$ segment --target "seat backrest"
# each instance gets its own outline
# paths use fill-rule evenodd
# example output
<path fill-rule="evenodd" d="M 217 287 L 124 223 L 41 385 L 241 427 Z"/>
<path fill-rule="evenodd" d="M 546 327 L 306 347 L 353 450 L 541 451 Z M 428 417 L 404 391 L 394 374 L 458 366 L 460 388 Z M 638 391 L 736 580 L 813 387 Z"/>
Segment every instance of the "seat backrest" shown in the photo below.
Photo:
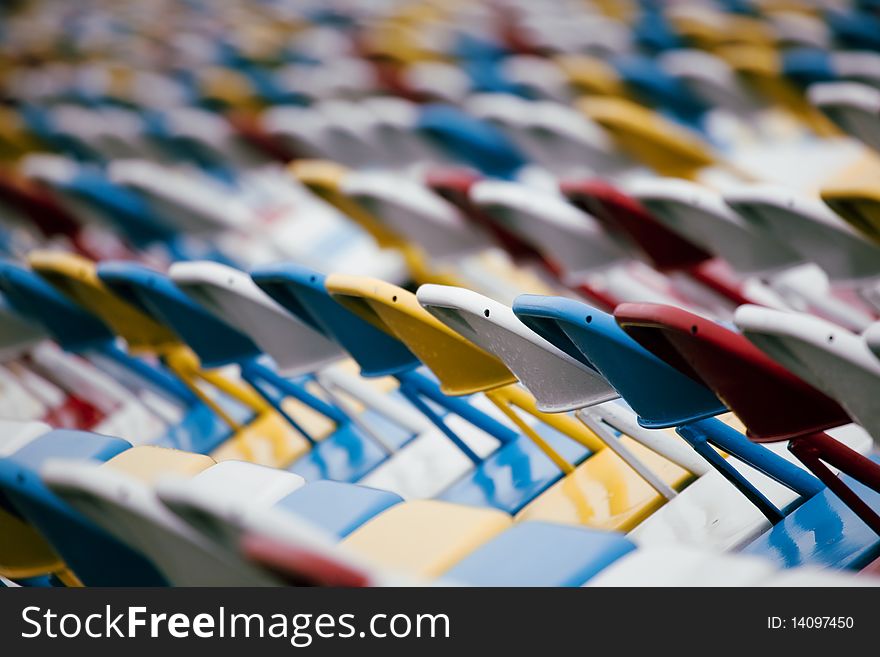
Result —
<path fill-rule="evenodd" d="M 454 107 L 445 105 L 427 105 L 422 108 L 415 128 L 440 148 L 459 161 L 474 167 L 488 176 L 503 178 L 513 178 L 526 163 L 526 158 L 506 135 L 488 122 L 476 118 Z"/>
<path fill-rule="evenodd" d="M 118 539 L 131 545 L 150 558 L 171 585 L 263 585 L 272 582 L 270 578 L 258 572 L 229 551 L 198 532 L 161 504 L 152 486 L 140 478 L 111 467 L 98 467 L 88 464 L 58 462 L 45 469 L 43 475 L 48 485 L 75 508 Z M 164 471 L 169 474 L 175 473 L 172 466 Z"/>
<path fill-rule="evenodd" d="M 880 441 L 880 406 L 877 402 L 880 391 L 880 362 L 869 349 L 862 337 L 823 319 L 803 313 L 783 312 L 757 306 L 746 305 L 738 307 L 733 320 L 746 337 L 768 355 L 800 378 L 834 399 L 848 411 L 849 415 L 872 435 L 876 441 Z"/>
<path fill-rule="evenodd" d="M 787 189 L 761 185 L 755 185 L 732 190 L 724 194 L 725 202 L 757 229 L 770 234 L 777 240 L 787 244 L 805 259 L 819 265 L 832 279 L 845 282 L 876 278 L 880 275 L 880 248 L 864 239 L 819 201 Z"/>
<path fill-rule="evenodd" d="M 468 226 L 456 208 L 432 192 L 420 183 L 405 175 L 379 171 L 349 172 L 341 182 L 340 191 L 363 207 L 396 233 L 421 246 L 432 256 L 438 258 L 459 257 L 486 249 L 490 244 L 483 233 Z"/>
<path fill-rule="evenodd" d="M 484 229 L 514 258 L 542 259 L 542 254 L 532 245 L 478 207 L 473 202 L 470 197 L 470 189 L 484 177 L 468 169 L 454 168 L 437 168 L 429 170 L 425 176 L 425 182 L 433 191 L 458 208 L 468 220 Z"/>
<path fill-rule="evenodd" d="M 727 205 L 719 194 L 702 185 L 681 179 L 663 178 L 638 179 L 626 186 L 626 191 L 652 214 L 660 222 L 706 250 L 721 256 L 738 272 L 744 275 L 763 274 L 802 263 L 803 259 L 783 242 L 755 230 Z"/>
<path fill-rule="evenodd" d="M 255 284 L 294 317 L 307 326 L 334 341 L 351 355 L 358 363 L 362 376 L 375 377 L 401 373 L 417 368 L 421 363 L 400 340 L 333 300 L 325 287 L 325 275 L 302 265 L 285 263 L 258 267 L 250 273 Z"/>
<path fill-rule="evenodd" d="M 602 223 L 606 230 L 636 244 L 657 269 L 664 271 L 690 268 L 712 258 L 711 254 L 668 228 L 652 216 L 644 206 L 606 182 L 595 180 L 568 181 L 561 185 L 562 192 L 574 205 L 588 212 Z"/>
<path fill-rule="evenodd" d="M 850 423 L 850 418 L 836 402 L 798 378 L 763 353 L 741 334 L 712 321 L 678 308 L 654 304 L 633 304 L 625 303 L 615 309 L 615 319 L 630 336 L 660 357 L 711 388 L 726 405 L 741 419 L 752 439 L 768 441 L 782 440 Z"/>
<path fill-rule="evenodd" d="M 566 298 L 535 295 L 521 295 L 514 300 L 513 311 L 525 325 L 561 349 L 597 369 L 639 416 L 639 423 L 648 428 L 660 428 L 680 425 L 726 412 L 726 408 L 711 390 L 663 361 L 628 336 L 616 323 L 613 316 L 579 301 Z"/>
<path fill-rule="evenodd" d="M 166 580 L 139 551 L 116 538 L 54 494 L 42 480 L 41 475 L 48 462 L 54 459 L 76 460 L 82 462 L 104 462 L 131 448 L 129 443 L 121 439 L 80 431 L 55 430 L 41 435 L 10 455 L 0 459 L 0 497 L 42 533 L 68 566 L 84 584 L 96 586 L 155 586 L 167 584 Z"/>
<path fill-rule="evenodd" d="M 696 134 L 664 118 L 657 113 L 632 101 L 614 97 L 584 98 L 576 104 L 578 109 L 610 133 L 619 147 L 630 156 L 643 162 L 663 175 L 691 177 L 700 169 L 715 163 L 715 158 L 710 149 Z"/>
<path fill-rule="evenodd" d="M 858 139 L 880 153 L 880 90 L 855 82 L 830 82 L 814 84 L 808 90 L 809 101 L 846 133 Z"/>
<path fill-rule="evenodd" d="M 168 276 L 142 265 L 125 262 L 107 262 L 97 265 L 97 276 L 107 288 L 124 298 L 133 300 L 150 315 L 157 323 L 170 329 L 197 354 L 202 364 L 207 367 L 216 367 L 251 359 L 262 353 L 251 339 L 206 310 L 181 291 Z"/>
<path fill-rule="evenodd" d="M 348 174 L 347 168 L 335 162 L 322 160 L 301 160 L 290 164 L 289 172 L 313 193 L 354 221 L 371 235 L 380 247 L 394 248 L 402 246 L 405 241 L 403 237 L 372 215 L 362 206 L 343 194 L 340 189 L 343 181 Z"/>
<path fill-rule="evenodd" d="M 599 270 L 622 258 L 624 253 L 606 234 L 592 216 L 578 209 L 555 194 L 534 189 L 522 184 L 504 181 L 487 180 L 473 184 L 469 195 L 473 203 L 490 215 L 497 221 L 528 242 L 535 245 L 547 257 L 558 262 L 569 272 L 576 273 Z"/>
<path fill-rule="evenodd" d="M 841 217 L 856 229 L 876 243 L 880 244 L 880 186 L 874 180 L 864 184 L 844 184 L 825 187 L 820 192 L 823 201 Z"/>
<path fill-rule="evenodd" d="M 592 366 L 565 353 L 531 330 L 517 318 L 509 307 L 477 293 L 463 288 L 435 285 L 421 285 L 416 295 L 420 304 L 444 324 L 505 363 L 535 397 L 538 409 L 544 412 L 563 412 L 594 405 L 618 397 L 616 393 Z"/>
<path fill-rule="evenodd" d="M 247 273 L 229 266 L 209 261 L 175 263 L 169 270 L 169 275 L 177 287 L 220 319 L 252 339 L 263 352 L 270 355 L 285 376 L 295 376 L 314 372 L 344 357 L 344 351 L 320 331 L 315 329 L 287 310 L 259 287 Z"/>
<path fill-rule="evenodd" d="M 397 286 L 373 278 L 337 274 L 327 276 L 325 284 L 328 291 L 336 300 L 378 328 L 398 338 L 433 372 L 440 382 L 441 390 L 449 395 L 465 395 L 489 390 L 513 383 L 517 379 L 502 362 L 453 331 L 420 306 L 414 294 Z"/>
<path fill-rule="evenodd" d="M 23 316 L 33 320 L 46 330 L 59 345 L 70 351 L 76 352 L 111 342 L 115 339 L 113 334 L 100 319 L 62 294 L 39 275 L 23 266 L 9 262 L 0 262 L 0 287 L 10 305 Z"/>
<path fill-rule="evenodd" d="M 95 263 L 83 257 L 67 253 L 44 251 L 33 251 L 28 256 L 28 263 L 37 273 L 78 304 L 97 316 L 118 335 L 125 339 L 132 349 L 156 349 L 179 341 L 171 330 L 157 322 L 139 308 L 116 295 L 98 278 Z"/>

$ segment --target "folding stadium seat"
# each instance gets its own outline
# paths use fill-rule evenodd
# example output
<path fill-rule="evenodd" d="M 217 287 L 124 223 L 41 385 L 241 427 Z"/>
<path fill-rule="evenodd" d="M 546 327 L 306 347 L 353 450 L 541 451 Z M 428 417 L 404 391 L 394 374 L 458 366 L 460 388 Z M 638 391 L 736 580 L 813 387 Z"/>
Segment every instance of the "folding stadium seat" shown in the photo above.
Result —
<path fill-rule="evenodd" d="M 771 554 L 785 564 L 817 563 L 842 568 L 861 568 L 872 560 L 878 549 L 876 506 L 879 468 L 873 458 L 864 456 L 826 434 L 824 430 L 849 423 L 851 419 L 839 405 L 771 360 L 743 336 L 714 322 L 675 308 L 645 304 L 622 304 L 615 312 L 616 319 L 631 336 L 680 371 L 713 389 L 737 414 L 747 428 L 751 439 L 762 442 L 790 440 L 789 450 L 828 486 L 816 492 L 767 532 L 745 548 L 744 552 Z M 806 539 L 804 532 L 807 527 L 810 536 L 824 536 L 819 541 Z M 841 469 L 839 477 L 820 461 Z M 832 535 L 841 540 L 830 541 Z"/>

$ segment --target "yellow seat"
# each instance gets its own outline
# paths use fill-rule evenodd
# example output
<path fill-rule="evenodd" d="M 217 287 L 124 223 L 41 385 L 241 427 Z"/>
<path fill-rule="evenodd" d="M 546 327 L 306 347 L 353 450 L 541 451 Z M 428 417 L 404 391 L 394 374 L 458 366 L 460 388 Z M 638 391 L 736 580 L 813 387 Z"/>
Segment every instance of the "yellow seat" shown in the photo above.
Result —
<path fill-rule="evenodd" d="M 820 192 L 822 200 L 844 219 L 861 233 L 875 242 L 880 243 L 880 180 L 861 184 L 840 184 L 823 188 Z"/>
<path fill-rule="evenodd" d="M 580 54 L 565 54 L 557 56 L 555 60 L 558 66 L 568 78 L 571 85 L 584 94 L 594 96 L 626 97 L 627 93 L 623 83 L 613 67 L 598 57 Z"/>
<path fill-rule="evenodd" d="M 105 462 L 101 467 L 106 467 L 128 475 L 148 485 L 153 485 L 160 477 L 172 474 L 187 477 L 191 477 L 216 464 L 215 460 L 209 456 L 173 449 L 151 446 L 136 446 L 121 453 Z"/>
<path fill-rule="evenodd" d="M 588 526 L 596 528 L 619 531 L 629 531 L 663 505 L 666 500 L 629 466 L 610 450 L 606 449 L 592 456 L 576 468 L 574 472 L 558 482 L 518 513 L 515 520 L 544 521 Z M 643 463 L 665 483 L 679 491 L 695 478 L 692 474 L 627 437 L 620 440 Z"/>
<path fill-rule="evenodd" d="M 619 147 L 630 156 L 644 163 L 663 175 L 688 178 L 693 178 L 698 171 L 717 162 L 710 146 L 704 142 L 694 133 L 669 121 L 653 111 L 623 98 L 613 97 L 585 97 L 577 102 L 578 109 L 609 132 Z"/>
<path fill-rule="evenodd" d="M 413 280 L 419 283 L 431 282 L 449 284 L 456 284 L 457 279 L 453 274 L 435 269 L 430 265 L 428 256 L 421 247 L 390 228 L 361 204 L 341 191 L 341 183 L 349 171 L 346 167 L 335 162 L 324 160 L 299 160 L 289 165 L 289 172 L 314 194 L 328 203 L 341 212 L 368 233 L 376 242 L 379 247 L 393 249 L 402 255 Z"/>
<path fill-rule="evenodd" d="M 4 509 L 0 509 L 0 528 L 2 528 L 2 538 L 3 548 L 0 552 L 0 575 L 12 579 L 24 579 L 63 571 L 67 568 L 62 560 L 49 545 L 39 532 L 30 525 Z"/>
<path fill-rule="evenodd" d="M 279 467 L 287 466 L 292 460 L 308 450 L 308 442 L 291 427 L 260 397 L 243 382 L 230 379 L 218 372 L 203 370 L 197 356 L 172 331 L 114 293 L 101 281 L 91 260 L 74 254 L 54 251 L 35 250 L 28 254 L 28 264 L 50 283 L 103 321 L 118 335 L 124 339 L 132 353 L 156 355 L 199 399 L 213 410 L 235 433 L 231 442 L 220 447 L 219 456 L 223 459 L 241 459 Z M 245 427 L 233 419 L 203 388 L 205 384 L 254 412 L 256 418 Z"/>
<path fill-rule="evenodd" d="M 839 131 L 830 120 L 814 107 L 798 89 L 782 75 L 782 66 L 779 51 L 770 46 L 751 44 L 739 44 L 720 47 L 715 53 L 727 62 L 740 77 L 751 87 L 774 105 L 782 108 L 819 136 L 831 136 L 838 135 Z"/>
<path fill-rule="evenodd" d="M 342 544 L 378 565 L 394 570 L 430 578 L 439 576 L 481 545 L 512 525 L 510 516 L 496 509 L 463 506 L 434 500 L 418 500 L 393 506 L 356 530 L 343 540 Z"/>

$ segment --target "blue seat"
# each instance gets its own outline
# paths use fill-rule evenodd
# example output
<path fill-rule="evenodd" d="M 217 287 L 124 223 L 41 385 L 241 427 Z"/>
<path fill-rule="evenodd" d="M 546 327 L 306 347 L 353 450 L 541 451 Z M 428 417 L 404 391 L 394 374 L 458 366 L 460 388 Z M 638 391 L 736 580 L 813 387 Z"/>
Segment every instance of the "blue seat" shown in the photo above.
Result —
<path fill-rule="evenodd" d="M 416 128 L 425 134 L 441 148 L 461 162 L 471 165 L 490 177 L 507 178 L 514 178 L 519 170 L 527 163 L 527 159 L 515 145 L 497 128 L 454 107 L 445 105 L 427 105 L 421 109 Z"/>
<path fill-rule="evenodd" d="M 620 533 L 538 522 L 523 522 L 507 530 L 475 550 L 446 573 L 444 577 L 452 582 L 459 582 L 473 586 L 524 586 L 539 587 L 580 586 L 611 564 L 637 547 Z"/>
<path fill-rule="evenodd" d="M 530 439 L 524 436 L 519 436 L 484 459 L 473 471 L 444 491 L 438 498 L 459 504 L 494 507 L 514 515 L 560 479 L 562 474 L 558 466 Z M 534 428 L 542 438 L 563 458 L 576 465 L 581 463 L 592 454 L 587 448 L 547 426 L 540 425 Z"/>
<path fill-rule="evenodd" d="M 401 497 L 394 493 L 369 487 L 331 481 L 320 481 L 301 487 L 278 502 L 275 507 L 294 513 L 310 521 L 341 539 L 386 509 L 403 501 Z"/>
<path fill-rule="evenodd" d="M 251 276 L 257 285 L 278 303 L 304 323 L 338 343 L 357 361 L 362 376 L 375 377 L 398 374 L 416 369 L 422 364 L 400 341 L 362 319 L 333 300 L 323 287 L 326 276 L 305 266 L 284 263 L 260 267 L 253 270 Z"/>
<path fill-rule="evenodd" d="M 268 294 L 302 321 L 319 330 L 345 348 L 359 364 L 363 376 L 395 375 L 405 385 L 409 382 L 423 393 L 430 393 L 424 401 L 432 414 L 439 419 L 447 412 L 459 413 L 466 419 L 473 417 L 478 425 L 480 412 L 470 407 L 464 399 L 445 398 L 433 377 L 415 372 L 421 363 L 400 341 L 369 323 L 333 300 L 324 287 L 326 276 L 306 267 L 290 264 L 262 266 L 252 272 L 252 279 Z M 502 444 L 495 452 L 474 464 L 474 469 L 440 495 L 441 499 L 478 506 L 492 506 L 514 514 L 560 478 L 560 470 L 529 439 L 502 425 Z M 580 463 L 589 456 L 590 451 L 545 425 L 536 429 L 556 450 L 573 463 Z"/>
<path fill-rule="evenodd" d="M 793 511 L 783 520 L 743 548 L 742 552 L 757 555 L 777 561 L 780 566 L 787 568 L 805 565 L 824 567 L 860 570 L 880 555 L 880 537 L 870 528 L 842 501 L 832 492 L 826 488 Z M 841 478 L 848 487 L 873 510 L 880 511 L 880 494 L 848 476 L 841 473 Z M 880 464 L 880 457 L 874 455 L 871 460 Z"/>
<path fill-rule="evenodd" d="M 781 53 L 781 64 L 783 76 L 804 88 L 814 83 L 827 82 L 837 79 L 829 53 L 822 50 L 810 48 L 787 49 Z"/>
<path fill-rule="evenodd" d="M 123 379 L 134 377 L 138 384 L 145 383 L 186 408 L 180 423 L 170 428 L 157 444 L 164 446 L 206 453 L 212 451 L 230 436 L 230 430 L 216 415 L 166 372 L 125 354 L 115 344 L 115 336 L 102 321 L 66 297 L 40 276 L 25 267 L 8 262 L 0 262 L 0 287 L 11 307 L 23 316 L 36 322 L 66 351 L 83 355 L 98 354 L 108 358 L 107 366 L 118 366 Z"/>
<path fill-rule="evenodd" d="M 40 436 L 12 454 L 0 460 L 0 504 L 15 511 L 41 532 L 56 551 L 85 585 L 92 586 L 164 586 L 167 582 L 146 558 L 111 536 L 75 511 L 63 502 L 44 485 L 39 476 L 39 471 L 47 460 L 58 458 L 106 461 L 132 446 L 125 440 L 92 433 L 66 430 L 55 430 Z"/>
<path fill-rule="evenodd" d="M 584 303 L 564 298 L 522 294 L 514 301 L 513 312 L 530 328 L 561 349 L 598 369 L 638 415 L 639 424 L 652 429 L 672 427 L 705 459 L 765 514 L 772 524 L 782 520 L 786 513 L 776 507 L 750 482 L 721 457 L 713 446 L 730 453 L 801 495 L 803 502 L 824 489 L 822 483 L 794 465 L 751 441 L 713 416 L 726 412 L 727 408 L 708 387 L 704 386 L 697 375 L 689 376 L 690 367 L 679 357 L 674 367 L 644 348 L 618 325 L 613 316 Z"/>
<path fill-rule="evenodd" d="M 263 353 L 250 338 L 214 315 L 190 298 L 167 276 L 143 266 L 130 263 L 104 263 L 98 266 L 98 275 L 105 284 L 123 297 L 133 299 L 155 319 L 173 330 L 199 357 L 203 365 L 214 368 L 236 363 L 242 367 L 242 376 L 278 410 L 283 395 L 292 393 L 338 424 L 332 434 L 320 441 L 314 440 L 282 410 L 283 415 L 312 443 L 312 450 L 297 460 L 289 469 L 309 480 L 330 479 L 341 481 L 356 481 L 385 460 L 388 454 L 371 436 L 367 436 L 337 409 L 311 397 L 299 384 L 282 378 L 258 362 Z M 263 379 L 277 392 L 271 392 L 259 382 Z"/>

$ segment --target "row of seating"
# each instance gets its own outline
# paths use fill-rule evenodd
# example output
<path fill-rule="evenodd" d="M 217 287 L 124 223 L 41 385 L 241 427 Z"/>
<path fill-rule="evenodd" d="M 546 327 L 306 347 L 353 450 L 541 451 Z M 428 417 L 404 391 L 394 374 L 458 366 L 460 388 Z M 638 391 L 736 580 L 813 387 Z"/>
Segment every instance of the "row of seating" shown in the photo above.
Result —
<path fill-rule="evenodd" d="M 209 7 L 138 3 L 110 12 L 98 2 L 72 10 L 35 2 L 6 21 L 0 121 L 2 251 L 0 270 L 0 576 L 6 585 L 342 585 L 613 586 L 876 585 L 880 564 L 880 418 L 875 404 L 880 376 L 880 195 L 877 191 L 880 84 L 876 7 L 795 3 L 540 3 L 507 1 L 480 5 L 416 2 L 369 6 L 280 2 Z"/>

